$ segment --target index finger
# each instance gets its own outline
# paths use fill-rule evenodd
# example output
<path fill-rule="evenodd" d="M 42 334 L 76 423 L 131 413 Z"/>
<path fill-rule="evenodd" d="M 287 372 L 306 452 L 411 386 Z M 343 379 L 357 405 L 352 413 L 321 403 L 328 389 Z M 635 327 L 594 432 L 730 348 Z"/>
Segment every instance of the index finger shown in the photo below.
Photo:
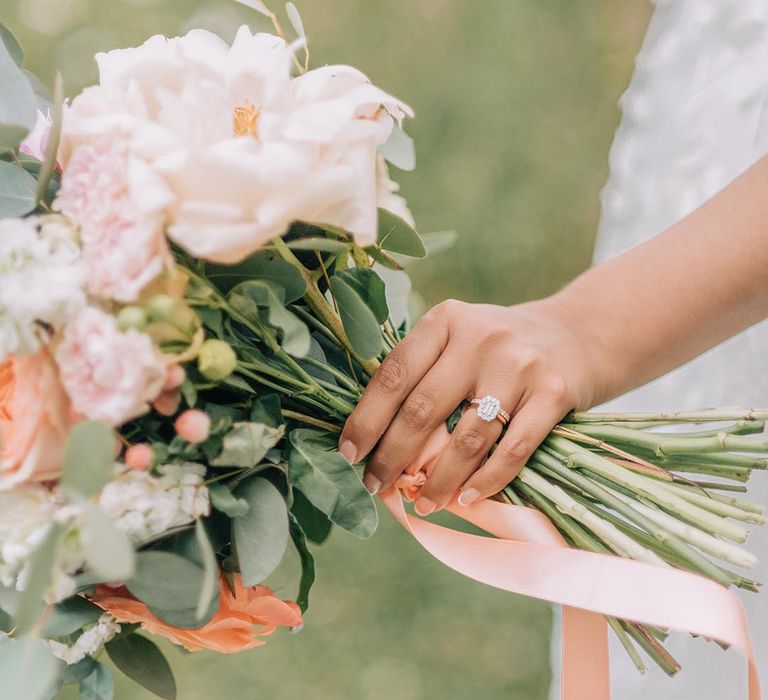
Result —
<path fill-rule="evenodd" d="M 371 379 L 358 404 L 347 420 L 339 440 L 339 450 L 351 464 L 358 462 L 368 454 L 385 432 L 404 400 L 441 355 L 448 341 L 447 325 L 437 315 L 429 313 L 423 317 L 409 333 L 391 352 Z"/>

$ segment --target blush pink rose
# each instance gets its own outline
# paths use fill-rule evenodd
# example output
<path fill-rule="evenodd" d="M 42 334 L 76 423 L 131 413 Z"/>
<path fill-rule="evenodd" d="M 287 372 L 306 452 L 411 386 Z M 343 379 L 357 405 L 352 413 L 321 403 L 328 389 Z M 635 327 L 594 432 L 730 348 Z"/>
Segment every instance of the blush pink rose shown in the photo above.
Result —
<path fill-rule="evenodd" d="M 163 229 L 164 216 L 156 210 L 151 197 L 141 199 L 148 209 L 142 209 L 132 191 L 131 182 L 141 165 L 132 161 L 126 138 L 118 134 L 105 134 L 77 146 L 67 159 L 55 207 L 79 226 L 83 244 L 83 261 L 86 268 L 89 291 L 94 295 L 124 302 L 134 301 L 145 286 L 159 275 L 171 259 Z"/>
<path fill-rule="evenodd" d="M 117 426 L 146 412 L 150 404 L 160 393 L 166 377 L 165 361 L 148 336 L 136 331 L 120 331 L 113 316 L 89 306 L 65 327 L 62 339 L 55 352 L 55 357 L 60 369 L 62 382 L 76 411 L 89 419 L 102 421 L 113 426 Z"/>
<path fill-rule="evenodd" d="M 22 357 L 12 356 L 0 364 L 0 490 L 4 490 L 26 480 L 43 481 L 53 479 L 59 476 L 64 444 L 69 430 L 76 420 L 67 397 L 59 381 L 54 363 L 46 351 L 42 351 L 34 355 Z"/>

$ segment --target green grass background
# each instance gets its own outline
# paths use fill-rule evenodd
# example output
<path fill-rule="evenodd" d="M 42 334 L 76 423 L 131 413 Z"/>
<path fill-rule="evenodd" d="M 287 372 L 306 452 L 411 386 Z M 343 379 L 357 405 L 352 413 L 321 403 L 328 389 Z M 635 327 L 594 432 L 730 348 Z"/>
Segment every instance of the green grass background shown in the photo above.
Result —
<path fill-rule="evenodd" d="M 618 3 L 601 0 L 296 0 L 310 37 L 313 65 L 346 61 L 362 69 L 380 85 L 412 104 L 418 116 L 407 128 L 417 142 L 418 170 L 399 176 L 422 232 L 452 229 L 460 235 L 454 248 L 412 268 L 417 292 L 430 304 L 447 297 L 509 304 L 549 293 L 588 266 L 599 212 L 599 190 L 607 175 L 607 152 L 619 115 L 616 101 L 626 85 L 650 10 L 646 2 Z M 181 700 L 224 698 L 235 700 L 312 698 L 316 700 L 496 700 L 540 700 L 546 696 L 550 615 L 545 605 L 480 586 L 442 568 L 382 512 L 382 526 L 371 542 L 360 542 L 340 531 L 317 551 L 319 579 L 303 632 L 276 634 L 265 647 L 233 658 L 206 654 L 184 655 L 166 646 L 178 680 Z M 50 82 L 57 66 L 63 73 L 69 95 L 95 79 L 94 51 L 138 44 L 153 33 L 178 34 L 194 26 L 210 28 L 230 39 L 239 23 L 260 24 L 260 16 L 227 0 L 0 0 L 0 21 L 8 24 L 27 48 L 27 65 Z M 118 680 L 118 699 L 129 700 L 152 697 L 128 681 Z M 293 581 L 285 574 L 275 584 L 285 597 L 293 595 Z"/>

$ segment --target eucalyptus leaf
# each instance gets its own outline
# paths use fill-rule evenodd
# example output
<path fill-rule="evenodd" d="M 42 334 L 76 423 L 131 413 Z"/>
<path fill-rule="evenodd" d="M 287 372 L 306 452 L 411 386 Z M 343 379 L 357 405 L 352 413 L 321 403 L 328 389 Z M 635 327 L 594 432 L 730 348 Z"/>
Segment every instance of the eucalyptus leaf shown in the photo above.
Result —
<path fill-rule="evenodd" d="M 204 575 L 203 567 L 188 559 L 171 552 L 151 550 L 137 552 L 135 573 L 125 584 L 129 591 L 137 598 L 153 609 L 168 611 L 196 609 L 203 585 Z"/>
<path fill-rule="evenodd" d="M 262 280 L 251 280 L 239 284 L 229 293 L 229 301 L 233 307 L 250 319 L 260 322 L 259 307 L 266 308 L 269 324 L 283 332 L 280 342 L 283 349 L 288 353 L 296 357 L 303 357 L 310 349 L 310 334 L 306 324 L 286 308 L 284 301 L 279 298 L 271 284 Z"/>
<path fill-rule="evenodd" d="M 206 264 L 206 277 L 220 289 L 226 293 L 242 282 L 257 280 L 268 283 L 273 287 L 282 290 L 284 303 L 290 303 L 302 297 L 306 291 L 306 284 L 298 269 L 284 260 L 274 250 L 262 250 L 253 254 L 241 262 L 231 265 L 226 265 L 210 263 Z"/>
<path fill-rule="evenodd" d="M 48 115 L 51 111 L 53 99 L 49 89 L 35 74 L 28 70 L 22 69 L 24 75 L 33 91 L 37 107 L 43 114 Z"/>
<path fill-rule="evenodd" d="M 374 503 L 355 470 L 335 448 L 332 440 L 322 431 L 311 429 L 295 429 L 289 434 L 288 473 L 290 482 L 304 494 L 310 502 L 333 522 L 361 538 L 371 537 L 376 528 L 378 519 Z"/>
<path fill-rule="evenodd" d="M 170 666 L 162 653 L 155 644 L 148 639 L 135 633 L 127 635 L 119 635 L 105 645 L 106 650 L 110 658 L 117 668 L 130 678 L 164 700 L 176 700 L 177 695 L 176 684 Z"/>
<path fill-rule="evenodd" d="M 365 267 L 356 267 L 336 272 L 335 277 L 341 279 L 353 288 L 373 313 L 377 321 L 380 325 L 385 322 L 389 315 L 386 293 L 386 287 L 384 281 L 373 269 Z"/>
<path fill-rule="evenodd" d="M 258 423 L 262 423 L 273 428 L 280 428 L 284 423 L 281 407 L 280 395 L 273 393 L 261 395 L 252 405 L 250 416 L 251 420 Z"/>
<path fill-rule="evenodd" d="M 6 34 L 0 42 L 0 124 L 7 128 L 0 130 L 0 151 L 7 149 L 15 149 L 33 128 L 37 118 L 37 110 L 34 92 L 28 81 L 11 54 L 5 42 Z M 15 48 L 11 47 L 12 51 L 16 52 Z"/>
<path fill-rule="evenodd" d="M 285 7 L 289 20 L 299 37 L 305 38 L 306 36 L 302 21 L 298 10 L 293 2 L 287 2 Z"/>
<path fill-rule="evenodd" d="M 390 163 L 401 170 L 408 171 L 414 170 L 416 165 L 416 159 L 415 148 L 413 139 L 409 136 L 400 128 L 396 126 L 392 130 L 389 137 L 384 143 L 379 146 L 379 153 Z"/>
<path fill-rule="evenodd" d="M 286 504 L 282 495 L 272 483 L 261 477 L 253 477 L 241 484 L 234 495 L 247 501 L 249 505 L 248 513 L 232 521 L 233 542 L 245 586 L 253 586 L 262 583 L 279 565 L 285 554 L 289 532 L 289 522 Z"/>
<path fill-rule="evenodd" d="M 83 502 L 81 506 L 81 538 L 85 556 L 88 566 L 102 581 L 123 581 L 133 576 L 135 562 L 134 549 L 129 539 L 100 508 L 89 502 Z"/>
<path fill-rule="evenodd" d="M 304 532 L 309 540 L 316 544 L 322 544 L 328 537 L 332 529 L 333 525 L 326 515 L 312 504 L 299 489 L 293 488 L 293 503 L 291 509 L 292 514 L 296 517 Z"/>
<path fill-rule="evenodd" d="M 288 247 L 293 250 L 304 250 L 325 252 L 332 253 L 337 253 L 342 252 L 350 248 L 350 243 L 329 238 L 315 237 L 308 237 L 287 242 Z"/>
<path fill-rule="evenodd" d="M 248 512 L 249 508 L 248 502 L 244 499 L 240 498 L 236 498 L 226 485 L 219 483 L 214 483 L 209 486 L 209 493 L 212 506 L 231 518 L 236 518 L 244 515 Z"/>
<path fill-rule="evenodd" d="M 22 48 L 12 33 L 4 24 L 0 23 L 0 40 L 5 46 L 8 53 L 16 65 L 19 67 L 23 66 L 24 56 Z"/>
<path fill-rule="evenodd" d="M 91 656 L 85 656 L 82 660 L 73 664 L 69 664 L 65 665 L 63 670 L 59 677 L 59 681 L 63 684 L 70 684 L 79 683 L 91 674 L 95 669 L 96 663 Z"/>
<path fill-rule="evenodd" d="M 13 614 L 15 625 L 19 634 L 23 634 L 32 628 L 44 607 L 43 599 L 50 582 L 58 545 L 63 534 L 63 527 L 56 523 L 51 523 L 45 535 L 33 552 L 29 562 L 29 570 L 25 588 L 15 597 Z"/>
<path fill-rule="evenodd" d="M 195 531 L 196 539 L 202 554 L 204 569 L 204 575 L 196 610 L 196 617 L 202 619 L 215 597 L 217 588 L 218 568 L 214 551 L 205 529 L 201 520 L 197 519 L 195 523 Z"/>
<path fill-rule="evenodd" d="M 2 679 L 2 698 L 9 700 L 46 700 L 49 696 L 49 692 L 56 680 L 60 664 L 53 655 L 49 645 L 43 640 L 33 637 L 23 637 L 19 638 L 5 638 L 0 645 L 0 679 Z"/>
<path fill-rule="evenodd" d="M 377 319 L 373 312 L 354 288 L 345 280 L 336 275 L 331 280 L 331 290 L 336 301 L 345 331 L 356 354 L 364 359 L 371 359 L 377 356 L 383 348 L 383 340 Z"/>
<path fill-rule="evenodd" d="M 93 421 L 86 421 L 78 424 L 71 430 L 65 447 L 61 485 L 66 496 L 70 498 L 88 498 L 97 494 L 113 477 L 114 451 L 114 437 L 111 429 L 105 424 Z"/>
<path fill-rule="evenodd" d="M 309 594 L 315 580 L 315 565 L 314 558 L 308 547 L 305 534 L 301 526 L 295 516 L 291 513 L 290 518 L 290 534 L 300 558 L 301 566 L 301 574 L 298 592 L 296 602 L 299 606 L 302 612 L 306 612 L 309 606 Z"/>
<path fill-rule="evenodd" d="M 387 269 L 379 267 L 378 274 L 384 282 L 386 301 L 389 312 L 389 319 L 397 329 L 409 318 L 409 303 L 412 297 L 412 285 L 410 276 L 405 272 Z"/>
<path fill-rule="evenodd" d="M 54 606 L 45 624 L 43 632 L 46 637 L 55 638 L 71 634 L 86 625 L 95 623 L 103 613 L 102 609 L 81 596 L 74 596 L 63 601 Z"/>
<path fill-rule="evenodd" d="M 274 428 L 263 423 L 247 422 L 236 422 L 223 440 L 222 450 L 218 456 L 210 461 L 210 466 L 243 467 L 252 467 L 257 465 L 271 448 L 279 442 L 285 430 L 282 426 Z"/>
<path fill-rule="evenodd" d="M 36 206 L 34 190 L 34 181 L 23 169 L 12 163 L 0 161 L 0 218 L 11 217 L 20 217 L 34 210 Z M 13 132 L 21 127 L 8 126 L 0 124 L 0 151 L 4 149 L 3 140 L 13 140 L 18 136 Z M 20 140 L 25 135 L 19 130 Z"/>
<path fill-rule="evenodd" d="M 385 209 L 378 208 L 378 244 L 382 249 L 410 257 L 419 258 L 426 258 L 427 251 L 421 238 L 414 228 L 400 217 Z"/>
<path fill-rule="evenodd" d="M 79 686 L 80 696 L 79 700 L 113 700 L 114 696 L 114 680 L 110 669 L 103 663 L 97 662 L 91 674 L 81 681 Z"/>

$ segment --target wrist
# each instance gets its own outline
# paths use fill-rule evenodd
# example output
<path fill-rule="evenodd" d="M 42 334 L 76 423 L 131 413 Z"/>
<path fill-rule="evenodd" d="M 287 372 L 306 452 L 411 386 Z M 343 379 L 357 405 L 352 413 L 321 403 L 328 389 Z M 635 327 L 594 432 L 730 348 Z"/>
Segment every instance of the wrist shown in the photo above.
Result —
<path fill-rule="evenodd" d="M 604 402 L 620 394 L 624 389 L 624 372 L 614 345 L 610 343 L 599 316 L 569 286 L 554 294 L 537 302 L 538 312 L 545 315 L 562 329 L 568 357 L 569 370 L 573 376 L 576 410 L 585 410 Z"/>

